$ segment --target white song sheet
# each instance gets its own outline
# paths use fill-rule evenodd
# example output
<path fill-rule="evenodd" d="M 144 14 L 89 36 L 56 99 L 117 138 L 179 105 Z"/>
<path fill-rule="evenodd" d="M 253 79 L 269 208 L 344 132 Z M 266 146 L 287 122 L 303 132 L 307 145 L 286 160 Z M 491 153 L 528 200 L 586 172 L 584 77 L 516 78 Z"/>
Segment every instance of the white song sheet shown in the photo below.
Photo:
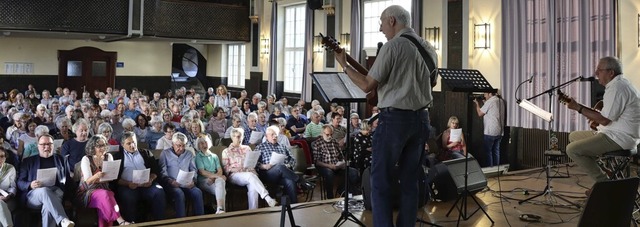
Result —
<path fill-rule="evenodd" d="M 450 136 L 449 141 L 452 142 L 459 142 L 461 141 L 462 129 L 458 128 L 456 129 L 451 129 L 450 132 Z"/>
<path fill-rule="evenodd" d="M 36 180 L 38 180 L 41 184 L 41 185 L 46 187 L 53 186 L 55 183 L 57 175 L 57 168 L 49 168 L 45 169 L 38 169 L 37 172 Z"/>
<path fill-rule="evenodd" d="M 147 169 L 141 170 L 133 170 L 133 183 L 140 184 L 144 184 L 148 182 L 149 180 L 150 174 L 150 170 L 148 167 Z"/>
<path fill-rule="evenodd" d="M 262 132 L 257 131 L 253 131 L 251 134 L 249 141 L 250 144 L 257 144 L 261 142 L 264 135 L 264 133 Z"/>
<path fill-rule="evenodd" d="M 257 151 L 250 151 L 252 152 L 248 152 L 245 154 L 245 158 L 243 164 L 243 168 L 254 168 L 256 165 L 260 156 L 261 152 Z"/>
<path fill-rule="evenodd" d="M 270 162 L 271 165 L 282 164 L 283 164 L 287 156 L 283 154 L 272 152 Z"/>
<path fill-rule="evenodd" d="M 114 161 L 104 161 L 103 164 L 102 171 L 104 174 L 100 179 L 101 182 L 105 182 L 110 181 L 117 179 L 119 172 L 121 161 L 122 160 L 116 160 Z"/>
<path fill-rule="evenodd" d="M 195 175 L 195 171 L 191 171 L 187 172 L 182 170 L 179 170 L 176 181 L 182 186 L 186 186 L 188 184 L 192 183 Z"/>

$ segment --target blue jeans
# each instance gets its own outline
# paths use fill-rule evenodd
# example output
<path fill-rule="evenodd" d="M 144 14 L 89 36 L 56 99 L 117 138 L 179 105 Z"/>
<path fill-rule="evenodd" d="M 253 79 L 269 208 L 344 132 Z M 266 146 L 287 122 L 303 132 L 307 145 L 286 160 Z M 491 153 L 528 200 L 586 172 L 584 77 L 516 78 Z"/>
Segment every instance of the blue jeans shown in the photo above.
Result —
<path fill-rule="evenodd" d="M 484 135 L 484 139 L 485 159 L 485 166 L 489 167 L 492 166 L 496 166 L 500 164 L 500 143 L 502 138 L 501 134 L 500 136 L 494 136 Z"/>
<path fill-rule="evenodd" d="M 174 203 L 176 215 L 176 218 L 185 217 L 186 215 L 186 199 L 185 195 L 189 197 L 191 201 L 193 208 L 193 216 L 204 215 L 203 196 L 201 191 L 198 187 L 194 186 L 193 188 L 184 188 L 180 187 L 176 188 L 170 185 L 163 185 L 169 197 L 174 199 Z"/>
<path fill-rule="evenodd" d="M 326 199 L 334 199 L 334 193 L 333 189 L 334 187 L 333 182 L 334 184 L 334 176 L 338 175 L 339 176 L 343 176 L 346 169 L 333 170 L 323 167 L 317 166 L 318 173 L 323 177 L 325 192 L 326 190 Z M 351 167 L 347 167 L 349 172 L 349 192 L 353 193 L 357 191 L 356 185 L 357 186 L 359 181 L 358 170 Z M 344 187 L 344 183 L 340 183 L 338 188 L 341 192 Z"/>
<path fill-rule="evenodd" d="M 281 164 L 273 165 L 269 170 L 259 170 L 259 177 L 268 183 L 282 185 L 285 192 L 292 204 L 297 203 L 297 187 L 296 183 L 299 179 L 298 175 L 295 174 L 292 170 Z"/>
<path fill-rule="evenodd" d="M 117 192 L 118 202 L 120 205 L 122 216 L 125 220 L 139 222 L 148 221 L 139 217 L 146 217 L 146 215 L 137 216 L 139 199 L 143 200 L 147 203 L 146 207 L 151 209 L 153 220 L 161 220 L 165 218 L 165 214 L 166 200 L 165 193 L 162 187 L 156 183 L 152 183 L 150 187 L 145 188 L 143 187 L 139 187 L 135 189 L 131 189 L 126 186 L 118 186 Z"/>
<path fill-rule="evenodd" d="M 398 174 L 397 178 L 400 182 L 400 207 L 395 226 L 414 226 L 417 219 L 418 179 L 418 174 L 423 172 L 421 166 L 426 140 L 429 134 L 429 120 L 427 111 L 382 111 L 379 115 L 379 123 L 373 136 L 372 144 L 371 191 L 371 198 L 374 222 L 378 226 L 393 226 L 393 216 L 391 191 L 393 174 L 396 163 L 398 163 Z"/>

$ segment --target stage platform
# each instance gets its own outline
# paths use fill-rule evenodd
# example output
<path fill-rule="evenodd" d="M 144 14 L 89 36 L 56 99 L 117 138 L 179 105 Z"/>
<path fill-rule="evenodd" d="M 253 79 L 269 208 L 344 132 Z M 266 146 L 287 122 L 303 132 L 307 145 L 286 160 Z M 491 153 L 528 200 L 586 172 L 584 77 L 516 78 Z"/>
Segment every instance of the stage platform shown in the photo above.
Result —
<path fill-rule="evenodd" d="M 581 216 L 581 209 L 569 206 L 556 198 L 539 197 L 531 201 L 520 205 L 518 201 L 535 195 L 545 188 L 546 181 L 544 171 L 540 168 L 516 172 L 509 172 L 499 177 L 488 178 L 488 188 L 474 195 L 495 222 L 494 226 L 576 226 Z M 251 211 L 239 211 L 216 215 L 216 214 L 135 224 L 139 226 L 230 226 L 248 227 L 253 226 L 279 226 L 281 208 L 279 206 L 272 208 L 264 208 Z M 319 201 L 319 188 L 316 189 L 313 202 L 293 204 L 293 212 L 296 224 L 300 226 L 333 226 L 340 217 L 341 212 L 332 205 L 341 199 Z M 584 204 L 586 198 L 584 191 L 593 184 L 592 180 L 583 173 L 576 167 L 570 166 L 570 178 L 552 179 L 551 184 L 555 193 L 559 194 L 575 203 Z M 425 220 L 443 226 L 455 226 L 458 218 L 458 213 L 455 209 L 448 218 L 446 214 L 455 201 L 438 202 L 432 200 L 428 205 L 419 210 L 418 216 Z M 460 221 L 460 226 L 491 226 L 491 221 L 480 211 L 467 220 Z M 373 226 L 374 221 L 371 212 L 365 211 L 353 212 L 354 216 L 368 226 Z M 519 219 L 521 214 L 534 214 L 542 217 L 539 222 L 527 222 Z M 478 207 L 470 198 L 467 210 L 472 211 Z M 553 170 L 565 171 L 565 166 L 561 165 Z M 357 226 L 352 222 L 348 221 L 343 226 Z M 632 175 L 636 174 L 637 167 L 632 165 Z M 290 226 L 288 219 L 285 226 Z"/>

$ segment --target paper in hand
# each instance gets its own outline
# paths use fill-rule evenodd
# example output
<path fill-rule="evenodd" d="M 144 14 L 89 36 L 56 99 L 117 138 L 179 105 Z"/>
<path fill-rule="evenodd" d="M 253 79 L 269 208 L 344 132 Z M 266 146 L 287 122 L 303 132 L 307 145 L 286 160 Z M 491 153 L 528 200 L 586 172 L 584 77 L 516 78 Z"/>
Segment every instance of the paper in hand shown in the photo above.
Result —
<path fill-rule="evenodd" d="M 271 157 L 269 164 L 274 165 L 279 164 L 283 164 L 287 156 L 283 154 L 272 152 Z"/>
<path fill-rule="evenodd" d="M 451 129 L 450 132 L 449 141 L 452 142 L 459 142 L 461 141 L 462 129 L 460 128 L 456 128 L 458 129 Z"/>
<path fill-rule="evenodd" d="M 249 143 L 252 144 L 257 144 L 261 142 L 264 135 L 264 133 L 259 131 L 253 131 L 250 136 Z"/>
<path fill-rule="evenodd" d="M 119 172 L 121 160 L 117 160 L 113 161 L 105 161 L 103 162 L 102 171 L 104 174 L 100 179 L 101 182 L 105 182 L 110 181 L 117 179 Z"/>
<path fill-rule="evenodd" d="M 252 152 L 248 152 L 245 154 L 245 158 L 243 164 L 243 168 L 255 168 L 256 165 L 259 159 L 261 152 L 257 151 L 250 151 Z"/>
<path fill-rule="evenodd" d="M 193 179 L 195 175 L 195 171 L 185 172 L 187 171 L 179 170 L 176 181 L 182 186 L 185 186 L 193 182 Z"/>
<path fill-rule="evenodd" d="M 57 175 L 57 168 L 48 168 L 46 169 L 38 169 L 37 172 L 36 180 L 40 182 L 42 186 L 47 187 L 55 185 L 55 183 Z"/>
<path fill-rule="evenodd" d="M 147 169 L 141 170 L 133 170 L 133 183 L 139 184 L 143 184 L 148 183 L 150 174 L 150 170 L 148 167 Z"/>
<path fill-rule="evenodd" d="M 61 139 L 57 139 L 53 141 L 54 147 L 54 149 L 60 149 L 62 144 L 63 144 L 63 141 L 65 140 Z"/>

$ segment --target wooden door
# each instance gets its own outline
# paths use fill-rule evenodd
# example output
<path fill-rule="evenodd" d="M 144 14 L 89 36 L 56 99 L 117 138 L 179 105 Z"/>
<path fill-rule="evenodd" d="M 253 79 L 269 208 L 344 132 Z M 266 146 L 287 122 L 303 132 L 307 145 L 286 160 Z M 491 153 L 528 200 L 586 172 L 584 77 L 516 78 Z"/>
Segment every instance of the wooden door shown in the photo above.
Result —
<path fill-rule="evenodd" d="M 101 91 L 105 91 L 107 87 L 114 87 L 115 79 L 115 66 L 117 59 L 117 52 L 108 52 L 92 47 L 82 47 L 72 50 L 58 50 L 59 67 L 58 87 L 66 87 L 72 90 L 76 90 L 79 94 L 83 91 L 86 90 L 93 94 L 93 90 L 97 89 Z"/>

